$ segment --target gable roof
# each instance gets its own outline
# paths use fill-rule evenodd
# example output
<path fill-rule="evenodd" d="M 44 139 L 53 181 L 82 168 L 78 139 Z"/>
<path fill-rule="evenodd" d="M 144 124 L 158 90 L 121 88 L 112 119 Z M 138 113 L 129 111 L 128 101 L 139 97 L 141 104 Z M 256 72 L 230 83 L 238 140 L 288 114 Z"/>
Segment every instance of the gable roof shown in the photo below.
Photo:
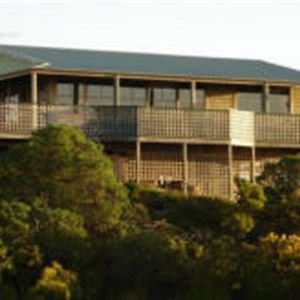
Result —
<path fill-rule="evenodd" d="M 259 60 L 216 58 L 189 56 L 183 56 L 121 52 L 84 50 L 55 48 L 0 45 L 0 75 L 16 71 L 31 68 L 43 64 L 44 67 L 52 69 L 64 70 L 104 72 L 113 72 L 170 76 L 228 79 L 255 80 L 285 82 L 300 82 L 300 71 Z"/>

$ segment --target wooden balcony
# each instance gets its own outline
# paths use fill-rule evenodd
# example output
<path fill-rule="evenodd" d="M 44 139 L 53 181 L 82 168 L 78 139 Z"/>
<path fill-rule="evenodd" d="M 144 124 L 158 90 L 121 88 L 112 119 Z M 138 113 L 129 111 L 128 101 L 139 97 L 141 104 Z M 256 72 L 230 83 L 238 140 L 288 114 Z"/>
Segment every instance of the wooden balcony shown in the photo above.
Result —
<path fill-rule="evenodd" d="M 96 140 L 103 141 L 109 140 L 113 141 L 134 140 L 138 139 L 142 141 L 162 142 L 187 142 L 213 144 L 227 144 L 247 146 L 252 146 L 254 143 L 254 115 L 250 112 L 245 112 L 233 110 L 208 110 L 204 111 L 196 110 L 127 107 L 88 107 L 72 106 L 42 105 L 36 106 L 29 104 L 2 104 L 0 107 L 0 137 L 5 138 L 28 138 L 33 130 L 44 127 L 48 124 L 68 124 L 73 125 L 81 129 L 90 137 Z"/>
<path fill-rule="evenodd" d="M 184 142 L 210 144 L 229 144 L 243 146 L 251 146 L 255 144 L 262 147 L 283 147 L 300 148 L 300 115 L 270 114 L 254 114 L 250 112 L 231 110 L 196 110 L 126 107 L 88 107 L 49 105 L 15 104 L 0 104 L 0 138 L 28 138 L 34 130 L 41 128 L 49 124 L 71 124 L 81 129 L 90 137 L 99 141 L 119 141 L 136 140 L 158 142 Z"/>
<path fill-rule="evenodd" d="M 255 130 L 256 144 L 259 146 L 269 147 L 296 148 L 300 148 L 300 115 L 276 114 L 257 114 L 255 117 Z"/>

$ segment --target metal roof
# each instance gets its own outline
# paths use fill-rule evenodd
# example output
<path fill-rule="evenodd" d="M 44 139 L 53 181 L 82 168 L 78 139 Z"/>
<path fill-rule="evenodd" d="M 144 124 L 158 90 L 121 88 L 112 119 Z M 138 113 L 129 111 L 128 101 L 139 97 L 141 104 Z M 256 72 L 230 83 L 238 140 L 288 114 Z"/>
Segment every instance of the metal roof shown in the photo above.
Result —
<path fill-rule="evenodd" d="M 236 59 L 167 55 L 104 51 L 98 51 L 86 50 L 20 46 L 4 45 L 0 45 L 0 75 L 32 67 L 43 64 L 45 68 L 64 70 L 111 72 L 172 76 L 227 79 L 240 79 L 285 82 L 300 82 L 300 71 L 259 60 Z"/>

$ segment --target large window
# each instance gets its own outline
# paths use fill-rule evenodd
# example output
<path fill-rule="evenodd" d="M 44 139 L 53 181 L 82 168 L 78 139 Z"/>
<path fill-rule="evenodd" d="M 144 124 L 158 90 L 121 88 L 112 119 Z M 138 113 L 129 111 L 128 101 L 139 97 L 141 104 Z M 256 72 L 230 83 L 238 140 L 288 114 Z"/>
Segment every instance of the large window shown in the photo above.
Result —
<path fill-rule="evenodd" d="M 239 110 L 252 111 L 258 113 L 262 113 L 263 111 L 263 102 L 262 95 L 259 93 L 238 93 L 237 98 L 238 96 L 238 108 Z"/>
<path fill-rule="evenodd" d="M 146 104 L 146 89 L 142 87 L 121 87 L 121 105 L 128 106 L 145 106 Z"/>
<path fill-rule="evenodd" d="M 288 95 L 276 94 L 270 94 L 268 100 L 269 112 L 272 113 L 289 113 L 289 99 Z"/>
<path fill-rule="evenodd" d="M 109 85 L 88 85 L 87 87 L 83 86 L 80 89 L 80 98 L 84 98 L 86 96 L 83 94 L 87 93 L 86 98 L 87 96 L 87 104 L 90 106 L 110 106 L 114 105 L 114 96 L 113 87 Z M 86 91 L 84 90 L 87 89 Z"/>
<path fill-rule="evenodd" d="M 171 108 L 175 108 L 176 106 L 176 94 L 175 89 L 169 88 L 154 88 L 154 94 L 153 105 L 154 107 Z"/>
<path fill-rule="evenodd" d="M 73 105 L 74 97 L 74 91 L 73 84 L 65 83 L 59 83 L 57 87 L 57 100 L 58 104 L 67 105 Z"/>
<path fill-rule="evenodd" d="M 180 89 L 179 92 L 180 108 L 191 108 L 191 90 L 189 89 Z M 204 90 L 197 89 L 196 94 L 196 99 L 194 105 L 194 109 L 204 109 L 205 107 L 205 99 Z"/>

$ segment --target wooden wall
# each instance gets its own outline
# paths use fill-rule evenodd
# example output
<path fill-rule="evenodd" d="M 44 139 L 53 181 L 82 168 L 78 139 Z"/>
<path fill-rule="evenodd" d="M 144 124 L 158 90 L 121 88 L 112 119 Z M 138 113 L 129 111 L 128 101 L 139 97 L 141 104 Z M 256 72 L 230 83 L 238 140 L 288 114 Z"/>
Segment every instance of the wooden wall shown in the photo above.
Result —
<path fill-rule="evenodd" d="M 209 109 L 223 109 L 236 108 L 236 94 L 234 91 L 228 90 L 219 90 L 209 89 L 204 93 L 206 94 L 205 98 L 206 104 L 206 108 Z"/>
<path fill-rule="evenodd" d="M 291 87 L 290 95 L 291 101 L 291 112 L 296 114 L 300 114 L 300 86 L 294 86 L 296 87 Z"/>

